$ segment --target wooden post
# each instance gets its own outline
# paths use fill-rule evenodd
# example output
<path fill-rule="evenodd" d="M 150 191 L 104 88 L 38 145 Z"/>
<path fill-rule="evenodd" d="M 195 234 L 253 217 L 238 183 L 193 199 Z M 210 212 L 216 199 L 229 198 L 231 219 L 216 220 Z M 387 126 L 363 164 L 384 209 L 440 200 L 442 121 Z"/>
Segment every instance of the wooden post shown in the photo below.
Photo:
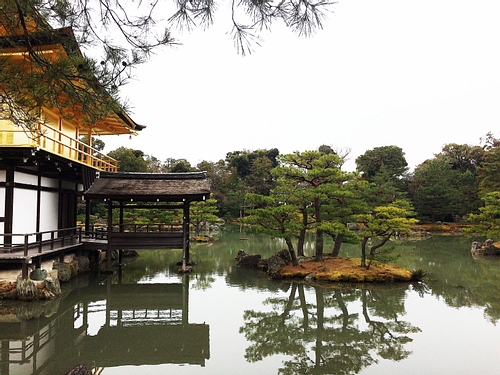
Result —
<path fill-rule="evenodd" d="M 183 204 L 183 252 L 182 267 L 182 271 L 185 272 L 187 268 L 187 266 L 190 262 L 189 245 L 189 223 L 190 219 L 189 214 L 189 201 L 185 200 Z"/>
<path fill-rule="evenodd" d="M 112 213 L 112 201 L 110 198 L 108 201 L 108 228 L 107 241 L 108 241 L 106 253 L 107 257 L 107 268 L 110 269 L 112 268 L 112 226 L 113 222 Z"/>
<path fill-rule="evenodd" d="M 28 264 L 26 259 L 25 258 L 22 262 L 22 278 L 26 280 L 27 278 L 28 280 Z"/>
<path fill-rule="evenodd" d="M 15 184 L 14 175 L 14 167 L 7 166 L 6 171 L 5 193 L 4 220 L 4 234 L 10 234 L 10 236 L 4 236 L 4 245 L 8 246 L 12 245 L 13 214 L 14 212 L 14 188 Z"/>
<path fill-rule="evenodd" d="M 122 233 L 124 232 L 124 206 L 123 201 L 120 201 L 119 204 L 119 232 Z M 119 253 L 119 257 L 118 262 L 120 266 L 123 264 L 123 249 L 119 249 L 118 251 Z"/>
<path fill-rule="evenodd" d="M 25 234 L 24 237 L 24 256 L 27 256 L 28 254 L 29 235 L 27 234 Z"/>
<path fill-rule="evenodd" d="M 183 274 L 182 279 L 182 323 L 183 327 L 187 328 L 189 324 L 189 275 L 187 274 Z"/>
<path fill-rule="evenodd" d="M 85 214 L 85 236 L 89 236 L 90 230 L 90 208 L 91 210 L 90 202 L 90 198 L 85 198 L 86 211 Z M 91 238 L 95 237 L 92 234 Z"/>

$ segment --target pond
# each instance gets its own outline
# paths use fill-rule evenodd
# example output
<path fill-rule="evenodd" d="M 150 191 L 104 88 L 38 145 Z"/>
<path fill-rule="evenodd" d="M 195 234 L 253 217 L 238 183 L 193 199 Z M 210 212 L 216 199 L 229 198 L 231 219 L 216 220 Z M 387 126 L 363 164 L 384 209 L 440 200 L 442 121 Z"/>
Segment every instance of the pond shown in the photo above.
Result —
<path fill-rule="evenodd" d="M 421 268 L 429 272 L 426 283 L 368 284 L 326 284 L 310 285 L 289 281 L 269 280 L 259 271 L 236 268 L 234 259 L 239 249 L 268 256 L 285 247 L 281 240 L 235 231 L 221 231 L 216 242 L 191 246 L 192 259 L 197 263 L 190 275 L 178 275 L 176 263 L 181 259 L 181 251 L 169 250 L 139 251 L 140 256 L 115 271 L 114 275 L 102 274 L 83 275 L 64 286 L 63 296 L 54 301 L 31 303 L 0 301 L 0 332 L 1 348 L 0 375 L 44 374 L 63 375 L 78 364 L 85 364 L 101 375 L 121 374 L 377 374 L 495 374 L 500 367 L 500 328 L 497 324 L 500 318 L 500 299 L 497 292 L 500 279 L 500 260 L 496 258 L 473 259 L 469 251 L 472 239 L 465 237 L 433 236 L 425 240 L 394 242 L 394 253 L 401 256 L 393 263 L 413 269 Z M 341 256 L 358 257 L 359 247 L 350 244 L 341 251 Z M 312 254 L 313 246 L 310 241 L 306 251 Z"/>

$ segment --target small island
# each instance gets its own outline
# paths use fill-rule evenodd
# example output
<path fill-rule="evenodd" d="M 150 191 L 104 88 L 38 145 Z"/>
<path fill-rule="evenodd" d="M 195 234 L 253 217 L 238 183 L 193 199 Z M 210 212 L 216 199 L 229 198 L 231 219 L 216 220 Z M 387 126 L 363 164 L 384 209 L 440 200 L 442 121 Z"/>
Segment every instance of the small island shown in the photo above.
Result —
<path fill-rule="evenodd" d="M 369 282 L 401 282 L 420 281 L 415 272 L 402 267 L 375 262 L 368 268 L 364 267 L 360 267 L 360 258 L 324 257 L 322 262 L 315 261 L 314 258 L 308 258 L 301 261 L 297 266 L 293 266 L 291 263 L 283 267 L 279 272 L 282 278 L 299 278 L 319 281 L 336 282 L 354 282 L 358 283 Z"/>
<path fill-rule="evenodd" d="M 363 283 L 372 282 L 402 282 L 421 281 L 425 276 L 425 271 L 421 270 L 414 271 L 401 267 L 375 261 L 371 263 L 369 267 L 360 267 L 361 258 L 352 258 L 324 256 L 322 260 L 318 261 L 313 257 L 300 258 L 295 266 L 286 248 L 267 259 L 263 259 L 260 255 L 252 255 L 240 250 L 236 258 L 237 266 L 243 268 L 253 268 L 263 270 L 271 279 L 302 279 L 306 281 Z"/>

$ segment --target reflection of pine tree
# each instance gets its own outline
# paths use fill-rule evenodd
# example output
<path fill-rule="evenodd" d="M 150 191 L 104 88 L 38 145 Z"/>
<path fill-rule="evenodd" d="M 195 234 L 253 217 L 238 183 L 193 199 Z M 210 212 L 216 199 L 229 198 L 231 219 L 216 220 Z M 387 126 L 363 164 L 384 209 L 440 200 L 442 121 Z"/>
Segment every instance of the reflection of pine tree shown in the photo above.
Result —
<path fill-rule="evenodd" d="M 404 298 L 405 289 L 396 289 L 390 288 L 388 292 L 356 289 L 348 291 L 336 290 L 332 292 L 322 288 L 315 288 L 314 302 L 307 301 L 307 297 L 312 297 L 312 289 L 293 283 L 288 297 L 272 298 L 265 300 L 273 308 L 271 312 L 244 311 L 245 325 L 239 329 L 252 344 L 246 350 L 247 361 L 254 362 L 275 354 L 284 354 L 290 357 L 279 370 L 279 374 L 356 374 L 366 367 L 377 362 L 374 353 L 386 359 L 399 360 L 407 357 L 410 353 L 404 349 L 404 345 L 412 339 L 406 334 L 420 331 L 407 322 L 399 321 L 398 317 L 404 314 Z M 358 305 L 356 301 L 361 301 L 361 314 L 348 311 Z M 362 315 L 364 322 L 360 321 Z"/>
<path fill-rule="evenodd" d="M 397 311 L 402 310 L 402 315 L 404 312 L 403 298 L 393 305 L 387 304 L 387 300 L 374 298 L 370 299 L 367 297 L 374 295 L 368 290 L 363 288 L 361 297 L 363 314 L 365 322 L 369 324 L 368 331 L 371 337 L 370 344 L 382 358 L 398 361 L 407 357 L 412 353 L 404 349 L 405 344 L 412 341 L 411 337 L 405 336 L 409 333 L 415 333 L 420 331 L 420 329 L 411 325 L 409 322 L 399 321 Z M 372 309 L 377 313 L 380 318 L 386 315 L 392 316 L 392 320 L 375 320 L 370 317 L 369 308 L 370 302 L 376 302 L 383 301 L 383 304 L 379 303 Z"/>

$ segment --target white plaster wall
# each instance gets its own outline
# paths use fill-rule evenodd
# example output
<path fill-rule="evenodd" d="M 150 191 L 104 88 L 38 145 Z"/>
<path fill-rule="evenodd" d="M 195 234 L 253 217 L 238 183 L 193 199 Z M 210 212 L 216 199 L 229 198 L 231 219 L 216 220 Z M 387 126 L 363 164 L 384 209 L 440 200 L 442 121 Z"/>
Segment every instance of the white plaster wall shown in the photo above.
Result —
<path fill-rule="evenodd" d="M 0 217 L 3 217 L 5 214 L 5 189 L 4 187 L 0 187 Z M 4 170 L 0 170 L 0 182 L 6 182 L 6 171 Z M 4 234 L 4 224 L 0 222 L 0 233 Z M 1 237 L 0 240 L 3 245 L 3 237 Z"/>
<path fill-rule="evenodd" d="M 5 189 L 4 187 L 0 187 L 0 217 L 3 217 L 5 214 Z M 0 232 L 0 233 L 4 233 L 2 232 L 4 231 Z"/>
<path fill-rule="evenodd" d="M 37 186 L 38 182 L 38 176 L 34 175 L 32 175 L 16 171 L 14 175 L 14 180 L 16 183 L 20 183 L 32 185 Z"/>
<path fill-rule="evenodd" d="M 14 191 L 14 202 L 13 225 L 13 233 L 20 234 L 31 233 L 36 232 L 37 195 L 36 190 L 29 190 L 16 188 Z M 21 243 L 25 240 L 16 236 L 13 239 L 13 243 Z"/>
<path fill-rule="evenodd" d="M 0 215 L 2 218 L 5 214 L 5 189 L 4 187 L 0 187 Z M 6 171 L 4 170 L 0 170 L 0 182 L 6 182 Z M 0 221 L 0 233 L 4 234 L 4 223 Z M 2 235 L 0 238 L 0 244 L 4 244 L 4 238 Z"/>
<path fill-rule="evenodd" d="M 42 177 L 41 180 L 41 182 L 42 186 L 47 187 L 54 188 L 58 188 L 58 180 L 54 179 L 51 179 L 46 177 Z"/>
<path fill-rule="evenodd" d="M 35 190 L 31 190 L 16 188 L 14 190 L 13 226 L 12 229 L 13 233 L 18 234 L 31 233 L 36 232 L 37 194 Z M 15 171 L 14 176 L 14 181 L 17 183 L 21 183 L 29 185 L 37 186 L 38 182 L 38 176 Z M 13 243 L 20 243 L 24 241 L 18 237 L 13 237 Z"/>
<path fill-rule="evenodd" d="M 57 229 L 58 225 L 58 192 L 46 192 L 42 191 L 41 196 L 41 212 L 40 227 L 40 231 L 46 231 L 53 230 Z M 42 239 L 50 239 L 50 234 L 45 234 Z"/>

